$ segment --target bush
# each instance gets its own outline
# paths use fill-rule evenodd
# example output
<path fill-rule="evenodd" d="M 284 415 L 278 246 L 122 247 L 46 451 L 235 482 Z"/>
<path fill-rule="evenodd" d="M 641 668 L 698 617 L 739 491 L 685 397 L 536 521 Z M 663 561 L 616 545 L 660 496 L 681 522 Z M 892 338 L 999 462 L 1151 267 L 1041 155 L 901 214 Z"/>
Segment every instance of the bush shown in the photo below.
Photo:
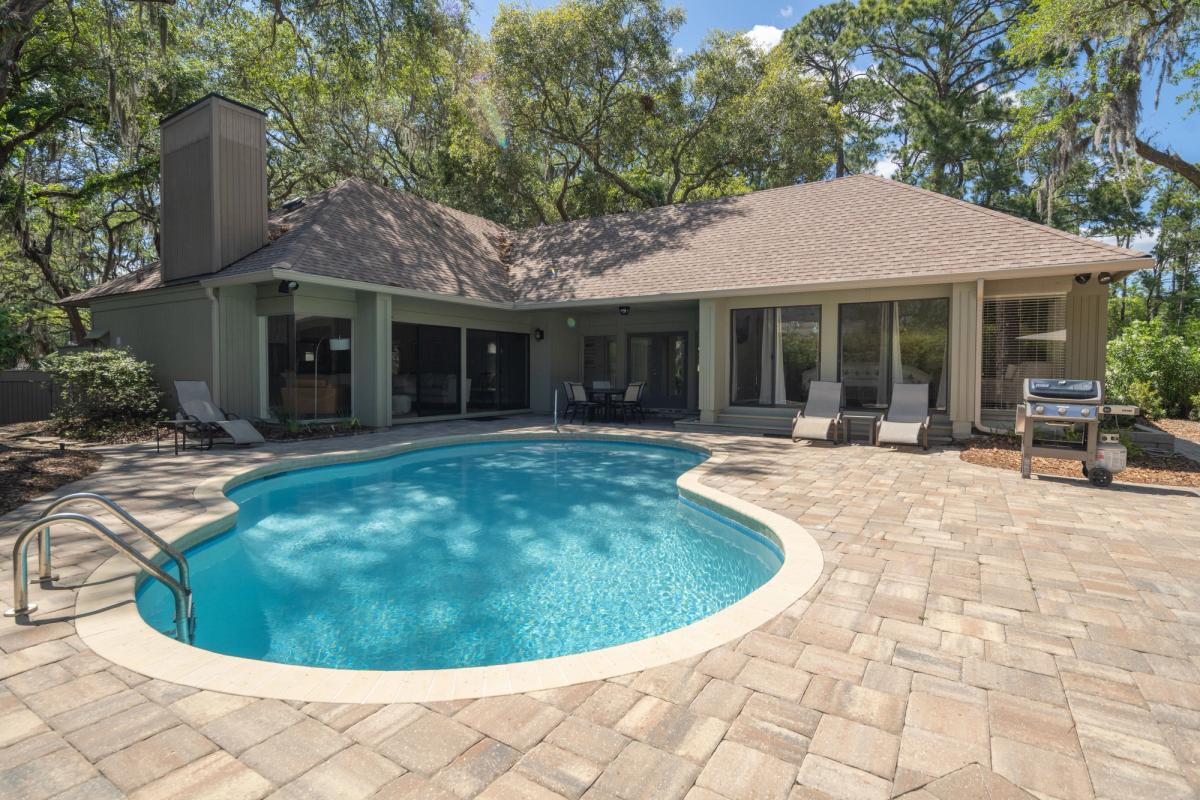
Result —
<path fill-rule="evenodd" d="M 1120 401 L 1138 406 L 1142 416 L 1152 420 L 1166 417 L 1163 398 L 1154 386 L 1144 381 L 1136 381 L 1129 388 L 1126 394 L 1126 399 Z"/>
<path fill-rule="evenodd" d="M 1191 397 L 1191 408 L 1189 412 L 1188 418 L 1196 421 L 1200 421 L 1200 392 L 1199 392 Z"/>
<path fill-rule="evenodd" d="M 87 440 L 110 440 L 140 435 L 162 414 L 161 395 L 153 378 L 151 364 L 137 359 L 126 349 L 110 348 L 55 354 L 43 359 L 42 366 L 53 378 L 60 391 L 59 399 L 52 416 L 51 425 L 55 432 L 65 437 Z"/>
<path fill-rule="evenodd" d="M 1109 342 L 1107 366 L 1107 393 L 1109 402 L 1139 404 L 1134 395 L 1139 392 L 1145 395 L 1147 386 L 1158 397 L 1162 416 L 1184 416 L 1193 405 L 1194 398 L 1200 391 L 1200 347 L 1190 345 L 1182 336 L 1168 333 L 1160 321 L 1151 322 L 1139 321 L 1131 323 L 1121 335 Z M 1143 388 L 1134 388 L 1141 383 Z"/>

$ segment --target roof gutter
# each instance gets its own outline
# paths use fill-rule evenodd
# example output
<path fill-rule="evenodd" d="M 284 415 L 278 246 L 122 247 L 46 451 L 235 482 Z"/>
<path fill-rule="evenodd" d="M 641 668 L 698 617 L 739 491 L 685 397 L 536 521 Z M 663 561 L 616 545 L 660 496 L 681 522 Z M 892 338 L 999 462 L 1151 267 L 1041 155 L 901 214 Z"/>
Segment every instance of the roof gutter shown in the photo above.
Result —
<path fill-rule="evenodd" d="M 1030 266 L 998 271 L 949 273 L 922 273 L 883 279 L 858 279 L 823 281 L 815 283 L 720 287 L 712 289 L 592 298 L 543 301 L 498 301 L 398 287 L 356 280 L 323 276 L 294 270 L 271 268 L 239 274 L 201 279 L 199 284 L 206 288 L 286 279 L 296 281 L 440 302 L 511 311 L 541 311 L 627 304 L 675 302 L 772 294 L 896 287 L 918 285 L 960 283 L 968 281 L 997 280 L 1062 276 L 1100 272 L 1126 273 L 1153 266 L 1154 259 L 1147 257 L 1052 266 Z"/>

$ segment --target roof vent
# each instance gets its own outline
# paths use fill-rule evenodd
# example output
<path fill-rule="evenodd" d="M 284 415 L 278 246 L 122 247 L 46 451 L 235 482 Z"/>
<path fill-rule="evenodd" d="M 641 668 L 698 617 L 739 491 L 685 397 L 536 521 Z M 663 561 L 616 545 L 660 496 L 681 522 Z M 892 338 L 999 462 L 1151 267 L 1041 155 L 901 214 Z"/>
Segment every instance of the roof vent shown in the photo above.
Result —
<path fill-rule="evenodd" d="M 304 207 L 306 204 L 305 198 L 294 198 L 287 201 L 282 205 L 282 212 L 289 213 Z"/>

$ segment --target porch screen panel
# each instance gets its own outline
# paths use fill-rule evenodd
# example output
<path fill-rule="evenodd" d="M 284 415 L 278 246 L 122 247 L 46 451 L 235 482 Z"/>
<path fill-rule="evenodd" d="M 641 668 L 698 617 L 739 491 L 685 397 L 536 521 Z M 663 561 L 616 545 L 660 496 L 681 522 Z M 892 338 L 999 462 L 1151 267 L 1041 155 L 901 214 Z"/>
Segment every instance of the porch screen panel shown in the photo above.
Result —
<path fill-rule="evenodd" d="M 294 393 L 284 392 L 285 386 L 295 385 L 294 318 L 292 314 L 268 316 L 266 322 L 266 350 L 267 406 L 271 416 L 277 419 L 298 417 Z"/>
<path fill-rule="evenodd" d="M 349 417 L 352 412 L 351 398 L 352 388 L 351 319 L 323 316 L 296 317 L 295 332 L 296 368 L 293 383 L 284 387 L 284 393 L 289 396 L 289 403 L 296 407 L 300 416 L 308 418 L 326 418 Z"/>
<path fill-rule="evenodd" d="M 1010 410 L 1022 401 L 1024 379 L 1032 377 L 1065 378 L 1065 354 L 1067 338 L 1065 296 L 985 298 L 983 308 L 981 403 L 984 408 Z"/>

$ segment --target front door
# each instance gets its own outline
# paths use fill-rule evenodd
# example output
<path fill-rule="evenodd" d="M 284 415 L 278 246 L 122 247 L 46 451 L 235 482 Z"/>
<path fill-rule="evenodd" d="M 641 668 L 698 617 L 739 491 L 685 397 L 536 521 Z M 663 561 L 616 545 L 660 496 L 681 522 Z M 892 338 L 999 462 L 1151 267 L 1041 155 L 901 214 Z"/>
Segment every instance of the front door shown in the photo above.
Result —
<path fill-rule="evenodd" d="M 687 408 L 688 373 L 687 368 L 687 335 L 682 333 L 629 334 L 627 369 L 628 381 L 643 381 L 646 385 L 643 396 L 643 406 L 649 408 Z"/>

